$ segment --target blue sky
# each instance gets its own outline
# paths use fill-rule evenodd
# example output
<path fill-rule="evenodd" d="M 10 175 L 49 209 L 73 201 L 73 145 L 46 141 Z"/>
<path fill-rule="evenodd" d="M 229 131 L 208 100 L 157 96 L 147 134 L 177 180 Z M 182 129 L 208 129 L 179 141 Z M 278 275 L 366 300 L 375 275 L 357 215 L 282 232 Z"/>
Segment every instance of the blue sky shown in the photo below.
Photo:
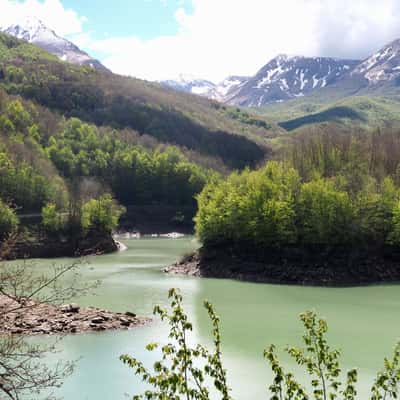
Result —
<path fill-rule="evenodd" d="M 149 80 L 174 79 L 181 73 L 203 78 L 218 82 L 230 75 L 252 75 L 273 57 L 281 53 L 310 56 L 326 56 L 344 58 L 364 58 L 396 38 L 400 38 L 400 0 L 394 0 L 111 0 L 0 0 L 0 26 L 7 27 L 23 16 L 35 16 L 60 35 L 68 38 L 88 53 L 96 57 L 114 72 Z"/>
<path fill-rule="evenodd" d="M 193 9 L 191 1 L 177 0 L 98 0 L 94 1 L 70 0 L 65 0 L 61 2 L 66 8 L 73 9 L 80 15 L 86 16 L 89 20 L 85 24 L 95 38 L 103 38 L 106 36 L 136 36 L 143 40 L 147 40 L 166 35 L 170 36 L 178 34 L 179 24 L 175 17 L 175 12 L 180 8 L 184 9 L 186 13 L 191 13 Z"/>

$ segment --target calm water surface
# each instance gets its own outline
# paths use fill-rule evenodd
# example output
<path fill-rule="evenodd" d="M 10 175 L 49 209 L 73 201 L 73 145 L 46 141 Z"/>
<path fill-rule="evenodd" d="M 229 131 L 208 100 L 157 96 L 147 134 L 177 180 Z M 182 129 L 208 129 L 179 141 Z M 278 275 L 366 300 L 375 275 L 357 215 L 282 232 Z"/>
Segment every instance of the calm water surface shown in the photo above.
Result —
<path fill-rule="evenodd" d="M 330 326 L 329 337 L 332 344 L 343 350 L 343 359 L 345 367 L 358 367 L 361 375 L 359 390 L 365 397 L 376 369 L 381 366 L 383 355 L 390 354 L 395 342 L 400 336 L 400 285 L 375 286 L 358 288 L 320 288 L 244 283 L 227 280 L 201 279 L 182 276 L 170 276 L 161 272 L 161 267 L 168 265 L 199 245 L 190 237 L 180 239 L 134 239 L 124 241 L 129 250 L 115 254 L 88 258 L 89 264 L 82 267 L 83 279 L 89 281 L 100 279 L 102 284 L 95 294 L 76 300 L 82 305 L 91 305 L 122 312 L 131 310 L 140 315 L 150 316 L 155 304 L 167 304 L 167 290 L 172 287 L 180 288 L 184 296 L 186 309 L 195 325 L 193 340 L 209 344 L 209 323 L 201 304 L 205 298 L 214 304 L 222 322 L 225 364 L 228 370 L 234 398 L 240 400 L 267 398 L 266 388 L 270 377 L 268 366 L 262 359 L 263 349 L 272 342 L 282 347 L 288 344 L 299 344 L 299 337 L 302 331 L 298 318 L 299 313 L 308 309 L 314 309 L 328 320 Z M 143 348 L 150 341 L 166 341 L 166 327 L 157 320 L 147 326 L 128 331 L 68 336 L 62 341 L 57 359 L 79 359 L 79 367 L 57 394 L 62 395 L 67 400 L 110 400 L 125 399 L 142 392 L 143 384 L 117 358 L 124 353 L 131 353 L 149 365 L 154 359 Z M 36 260 L 36 267 L 45 271 L 52 262 L 65 263 L 67 259 Z M 284 356 L 285 363 L 292 367 L 291 361 Z M 48 337 L 36 339 L 47 341 Z M 50 364 L 56 360 L 49 359 Z"/>

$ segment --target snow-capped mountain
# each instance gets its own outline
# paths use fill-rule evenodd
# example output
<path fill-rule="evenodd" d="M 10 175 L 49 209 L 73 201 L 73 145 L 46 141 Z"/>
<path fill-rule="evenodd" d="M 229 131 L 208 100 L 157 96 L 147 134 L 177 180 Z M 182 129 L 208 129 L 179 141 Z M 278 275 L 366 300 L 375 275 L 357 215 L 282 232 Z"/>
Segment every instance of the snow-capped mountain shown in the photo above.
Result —
<path fill-rule="evenodd" d="M 209 92 L 207 96 L 213 99 L 223 101 L 241 85 L 249 80 L 249 77 L 237 76 L 230 76 L 221 82 L 215 86 L 214 90 Z"/>
<path fill-rule="evenodd" d="M 217 84 L 202 79 L 182 78 L 175 80 L 164 81 L 161 83 L 174 89 L 201 95 L 213 99 L 229 104 L 234 105 L 253 107 L 260 107 L 269 103 L 280 102 L 305 95 L 335 83 L 354 69 L 361 62 L 357 60 L 345 60 L 323 57 L 308 57 L 280 55 L 270 61 L 252 77 L 231 76 Z"/>
<path fill-rule="evenodd" d="M 236 76 L 231 76 L 216 84 L 211 81 L 184 74 L 180 74 L 177 79 L 165 80 L 159 81 L 159 83 L 166 87 L 179 91 L 195 94 L 212 99 L 222 101 L 235 89 L 240 85 L 248 80 L 248 77 Z"/>
<path fill-rule="evenodd" d="M 337 81 L 354 69 L 360 62 L 356 60 L 344 60 L 332 58 L 320 57 L 308 57 L 280 55 L 270 61 L 256 73 L 256 75 L 240 85 L 225 97 L 225 102 L 235 105 L 254 107 L 260 107 L 268 103 L 285 101 L 292 98 L 304 96 L 312 92 L 325 87 Z"/>
<path fill-rule="evenodd" d="M 363 77 L 367 81 L 369 86 L 385 83 L 389 83 L 399 77 L 400 77 L 400 39 L 397 39 L 384 47 L 361 63 L 352 71 L 351 76 Z"/>
<path fill-rule="evenodd" d="M 180 74 L 177 78 L 178 79 L 164 80 L 158 82 L 165 87 L 169 87 L 175 90 L 204 96 L 207 97 L 211 97 L 210 94 L 215 88 L 217 86 L 212 82 L 189 75 L 184 74 Z"/>
<path fill-rule="evenodd" d="M 43 22 L 35 17 L 25 17 L 16 23 L 0 29 L 6 33 L 33 44 L 55 55 L 64 61 L 75 64 L 82 65 L 88 65 L 96 69 L 105 71 L 107 69 L 97 60 L 91 57 L 86 53 L 78 48 L 75 44 L 59 36 L 52 30 L 44 25 Z"/>

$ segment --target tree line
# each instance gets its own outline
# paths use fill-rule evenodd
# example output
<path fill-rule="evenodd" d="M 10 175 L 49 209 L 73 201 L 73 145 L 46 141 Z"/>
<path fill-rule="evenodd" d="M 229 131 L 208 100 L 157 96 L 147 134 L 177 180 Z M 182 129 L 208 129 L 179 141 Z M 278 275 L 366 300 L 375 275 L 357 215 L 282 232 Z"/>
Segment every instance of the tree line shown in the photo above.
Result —
<path fill-rule="evenodd" d="M 400 191 L 399 187 L 400 157 L 400 134 L 394 131 L 354 132 L 331 128 L 327 130 L 309 131 L 295 137 L 283 150 L 278 160 L 268 162 L 264 167 L 258 170 L 232 174 L 229 178 L 208 183 L 197 198 L 199 207 L 196 219 L 196 232 L 205 245 L 250 243 L 267 248 L 285 246 L 354 246 L 359 247 L 371 245 L 375 247 L 400 246 Z"/>

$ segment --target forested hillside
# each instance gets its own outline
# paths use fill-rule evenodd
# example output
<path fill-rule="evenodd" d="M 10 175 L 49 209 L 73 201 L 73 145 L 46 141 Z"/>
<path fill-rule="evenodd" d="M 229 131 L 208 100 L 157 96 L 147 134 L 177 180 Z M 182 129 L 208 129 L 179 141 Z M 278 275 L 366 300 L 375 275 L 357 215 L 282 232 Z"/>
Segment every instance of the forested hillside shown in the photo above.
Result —
<path fill-rule="evenodd" d="M 28 101 L 12 97 L 0 90 L 0 198 L 21 214 L 40 211 L 42 207 L 49 203 L 56 205 L 58 212 L 65 212 L 74 204 L 82 204 L 107 192 L 112 193 L 118 201 L 124 204 L 146 205 L 150 204 L 183 207 L 188 206 L 194 208 L 194 197 L 202 188 L 206 181 L 206 169 L 190 162 L 178 148 L 170 147 L 164 148 L 132 131 L 120 131 L 110 128 L 99 128 L 92 124 L 87 124 L 76 118 L 64 118 Z"/>
<path fill-rule="evenodd" d="M 270 120 L 278 124 L 284 129 L 288 131 L 293 131 L 302 127 L 309 127 L 313 125 L 335 123 L 339 123 L 346 126 L 356 126 L 365 129 L 381 127 L 395 127 L 400 122 L 399 111 L 400 105 L 398 95 L 386 93 L 385 95 L 366 95 L 352 96 L 335 101 L 333 97 L 324 98 L 317 95 L 290 101 L 283 104 L 278 103 L 269 105 L 263 109 L 256 111 Z"/>
<path fill-rule="evenodd" d="M 222 161 L 228 168 L 242 168 L 246 166 L 255 166 L 266 157 L 269 151 L 266 145 L 269 137 L 276 135 L 279 129 L 270 127 L 261 117 L 239 116 L 211 101 L 194 96 L 175 92 L 164 88 L 157 84 L 97 71 L 88 67 L 80 67 L 63 62 L 34 46 L 4 34 L 0 34 L 0 84 L 8 93 L 21 95 L 68 117 L 76 117 L 100 126 L 111 126 L 118 129 L 129 128 L 136 130 L 140 135 L 147 134 L 164 143 L 174 144 Z"/>
<path fill-rule="evenodd" d="M 254 167 L 271 154 L 267 141 L 279 132 L 279 127 L 270 125 L 262 118 L 191 95 L 179 94 L 155 84 L 67 63 L 28 43 L 0 32 L 0 190 L 4 219 L 2 227 L 3 236 L 16 231 L 18 225 L 26 226 L 26 215 L 42 215 L 42 230 L 64 232 L 88 231 L 88 222 L 97 213 L 93 227 L 107 226 L 107 232 L 116 227 L 115 216 L 122 214 L 116 203 L 131 207 L 147 207 L 148 214 L 153 206 L 162 214 L 162 210 L 168 208 L 166 220 L 184 221 L 189 227 L 196 208 L 195 197 L 202 189 L 209 177 L 237 168 Z M 110 201 L 102 197 L 108 193 L 116 200 Z"/>

